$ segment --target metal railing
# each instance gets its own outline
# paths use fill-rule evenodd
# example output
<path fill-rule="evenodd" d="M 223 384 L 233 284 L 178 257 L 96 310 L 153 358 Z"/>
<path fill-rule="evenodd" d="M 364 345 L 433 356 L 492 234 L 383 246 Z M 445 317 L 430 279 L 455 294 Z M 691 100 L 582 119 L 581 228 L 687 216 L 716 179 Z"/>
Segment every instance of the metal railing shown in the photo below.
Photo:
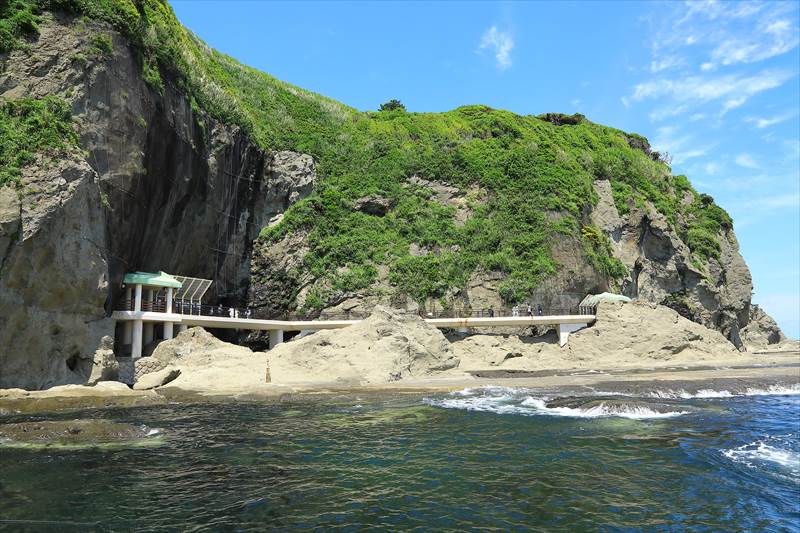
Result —
<path fill-rule="evenodd" d="M 350 311 L 338 312 L 316 311 L 273 314 L 261 309 L 206 305 L 177 299 L 173 301 L 173 313 L 185 315 L 206 316 L 245 319 L 280 320 L 360 320 L 368 317 L 372 311 Z M 507 307 L 474 309 L 470 308 L 457 308 L 434 310 L 420 309 L 416 310 L 400 309 L 400 313 L 433 319 L 440 318 L 470 318 L 572 315 L 595 315 L 596 306 L 553 307 L 531 306 L 530 312 L 526 306 L 516 307 Z M 143 301 L 141 310 L 151 312 L 167 312 L 165 300 L 157 299 L 153 301 Z M 125 299 L 117 306 L 117 310 L 133 311 L 133 301 Z"/>

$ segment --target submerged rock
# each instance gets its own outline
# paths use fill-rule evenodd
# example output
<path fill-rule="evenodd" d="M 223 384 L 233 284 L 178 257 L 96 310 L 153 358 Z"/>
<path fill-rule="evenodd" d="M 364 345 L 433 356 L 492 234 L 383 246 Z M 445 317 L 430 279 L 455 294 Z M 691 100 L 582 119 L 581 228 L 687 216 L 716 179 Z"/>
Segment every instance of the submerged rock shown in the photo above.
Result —
<path fill-rule="evenodd" d="M 158 432 L 145 426 L 140 426 L 103 420 L 86 419 L 67 421 L 39 421 L 4 424 L 0 425 L 0 444 L 13 445 L 76 446 L 89 446 L 113 443 L 123 443 L 143 439 Z"/>
<path fill-rule="evenodd" d="M 546 409 L 567 409 L 579 411 L 584 413 L 601 412 L 608 415 L 621 414 L 648 414 L 655 415 L 660 414 L 664 415 L 677 413 L 681 410 L 674 405 L 637 399 L 612 396 L 610 397 L 570 397 L 558 398 L 545 402 Z"/>

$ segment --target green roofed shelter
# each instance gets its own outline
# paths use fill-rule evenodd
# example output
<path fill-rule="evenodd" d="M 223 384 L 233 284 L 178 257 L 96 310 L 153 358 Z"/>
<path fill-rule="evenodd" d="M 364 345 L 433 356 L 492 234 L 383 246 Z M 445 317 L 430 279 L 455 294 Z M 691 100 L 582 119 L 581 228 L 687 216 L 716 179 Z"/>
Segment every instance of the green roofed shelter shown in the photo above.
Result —
<path fill-rule="evenodd" d="M 161 271 L 157 273 L 140 272 L 126 273 L 123 279 L 123 283 L 127 285 L 138 285 L 154 287 L 163 287 L 179 289 L 184 285 L 177 279 L 171 275 Z"/>

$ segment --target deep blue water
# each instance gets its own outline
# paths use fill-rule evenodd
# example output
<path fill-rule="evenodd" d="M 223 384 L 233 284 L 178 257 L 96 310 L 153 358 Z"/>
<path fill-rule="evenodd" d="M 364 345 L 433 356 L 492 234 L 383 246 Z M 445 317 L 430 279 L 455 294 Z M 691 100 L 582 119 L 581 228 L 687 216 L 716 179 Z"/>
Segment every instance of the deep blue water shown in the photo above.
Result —
<path fill-rule="evenodd" d="M 353 396 L 292 403 L 228 403 L 97 410 L 56 414 L 47 418 L 100 418 L 145 425 L 162 431 L 137 445 L 78 449 L 0 447 L 0 531 L 287 531 L 292 530 L 457 531 L 800 531 L 800 395 L 773 395 L 669 400 L 666 412 L 653 413 L 639 406 L 610 415 L 607 408 L 587 410 L 547 409 L 540 396 L 520 389 L 483 389 L 450 394 L 361 398 Z M 28 420 L 32 417 L 10 416 L 0 422 Z"/>

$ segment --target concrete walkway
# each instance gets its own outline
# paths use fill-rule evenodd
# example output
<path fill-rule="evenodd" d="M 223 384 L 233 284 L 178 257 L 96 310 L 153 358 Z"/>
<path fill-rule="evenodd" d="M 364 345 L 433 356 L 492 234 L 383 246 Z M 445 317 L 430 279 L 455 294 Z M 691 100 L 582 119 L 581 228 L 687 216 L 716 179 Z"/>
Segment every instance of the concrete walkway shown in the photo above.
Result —
<path fill-rule="evenodd" d="M 173 323 L 181 330 L 194 326 L 200 326 L 206 328 L 216 328 L 267 331 L 271 332 L 271 344 L 282 342 L 283 331 L 310 331 L 345 328 L 361 320 L 273 320 L 237 318 L 214 316 L 181 314 L 143 311 L 113 311 L 112 318 L 118 321 L 135 321 L 140 320 L 146 323 Z M 566 344 L 569 333 L 587 326 L 595 321 L 595 315 L 551 315 L 543 316 L 444 318 L 429 318 L 424 320 L 433 326 L 442 329 L 463 329 L 475 327 L 524 327 L 544 325 L 554 325 L 558 327 L 560 344 Z"/>

